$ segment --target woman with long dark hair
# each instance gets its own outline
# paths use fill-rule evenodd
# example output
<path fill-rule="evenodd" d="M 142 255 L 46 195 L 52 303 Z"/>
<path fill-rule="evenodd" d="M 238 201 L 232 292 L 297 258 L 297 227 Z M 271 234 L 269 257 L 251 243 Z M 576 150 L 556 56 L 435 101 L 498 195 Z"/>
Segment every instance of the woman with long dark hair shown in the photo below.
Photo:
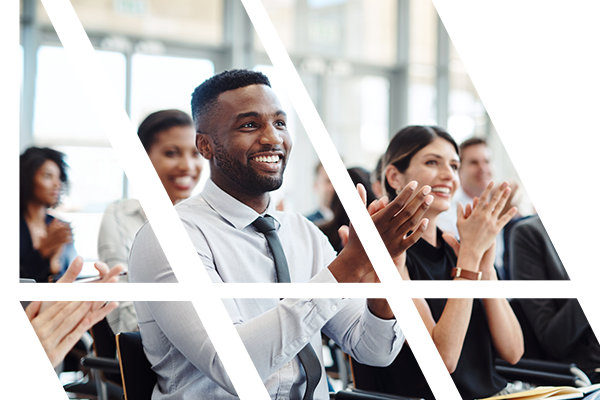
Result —
<path fill-rule="evenodd" d="M 62 274 L 76 255 L 72 242 L 72 232 L 69 224 L 58 219 L 49 214 L 48 210 L 57 206 L 60 200 L 61 195 L 66 189 L 67 185 L 66 164 L 64 160 L 64 154 L 49 148 L 29 147 L 20 157 L 20 277 L 34 279 L 38 282 L 48 282 L 53 276 Z"/>
<path fill-rule="evenodd" d="M 458 229 L 461 240 L 460 245 L 452 236 L 442 233 L 436 222 L 438 215 L 449 208 L 452 197 L 459 185 L 458 170 L 460 164 L 457 144 L 443 128 L 432 126 L 409 126 L 397 133 L 391 141 L 384 157 L 383 185 L 391 200 L 409 181 L 417 181 L 420 187 L 429 185 L 434 199 L 425 215 L 429 223 L 421 238 L 407 251 L 405 259 L 395 260 L 404 280 L 498 280 L 494 267 L 495 237 L 516 212 L 515 207 L 502 215 L 503 208 L 511 192 L 506 183 L 488 200 L 493 184 L 488 186 L 481 198 L 458 210 Z M 496 356 L 515 364 L 523 354 L 523 339 L 520 325 L 506 299 L 414 299 L 415 305 L 460 393 L 464 399 L 481 398 L 514 391 L 511 385 L 495 371 L 494 362 Z M 379 391 L 433 399 L 433 395 L 421 372 L 409 346 L 405 346 L 391 367 L 376 370 L 377 381 L 365 388 Z M 358 370 L 372 368 L 357 364 Z"/>

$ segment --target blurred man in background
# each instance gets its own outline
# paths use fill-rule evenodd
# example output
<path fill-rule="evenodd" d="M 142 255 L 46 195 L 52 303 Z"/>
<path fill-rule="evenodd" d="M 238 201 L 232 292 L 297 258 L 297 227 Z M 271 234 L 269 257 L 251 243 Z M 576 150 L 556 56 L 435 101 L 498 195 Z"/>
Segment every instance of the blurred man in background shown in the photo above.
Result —
<path fill-rule="evenodd" d="M 331 210 L 331 204 L 335 191 L 327 174 L 322 164 L 320 162 L 314 171 L 316 172 L 314 186 L 314 190 L 317 195 L 319 203 L 318 208 L 315 212 L 307 216 L 307 219 L 317 224 L 320 223 L 324 223 L 330 221 L 333 217 L 333 213 Z"/>
<path fill-rule="evenodd" d="M 459 171 L 459 175 L 461 187 L 456 191 L 449 210 L 439 215 L 438 221 L 438 225 L 443 231 L 448 232 L 458 237 L 456 207 L 459 202 L 464 206 L 473 202 L 473 197 L 480 197 L 484 190 L 492 179 L 492 167 L 491 162 L 492 154 L 491 150 L 484 139 L 478 138 L 470 138 L 459 145 L 461 165 Z"/>

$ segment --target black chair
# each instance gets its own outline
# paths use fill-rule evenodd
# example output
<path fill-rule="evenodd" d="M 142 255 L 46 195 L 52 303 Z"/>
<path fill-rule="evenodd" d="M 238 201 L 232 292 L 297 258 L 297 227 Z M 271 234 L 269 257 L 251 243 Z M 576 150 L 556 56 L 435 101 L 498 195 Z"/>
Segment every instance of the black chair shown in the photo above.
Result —
<path fill-rule="evenodd" d="M 121 375 L 118 366 L 117 353 L 115 335 L 106 318 L 104 318 L 91 328 L 90 332 L 94 340 L 93 345 L 95 358 L 91 359 L 82 359 L 82 365 L 91 367 L 94 374 L 94 378 L 97 382 L 99 396 L 99 400 L 109 399 L 112 400 L 121 400 L 123 396 Z"/>
<path fill-rule="evenodd" d="M 339 392 L 329 399 L 340 400 L 424 400 L 419 398 L 411 397 L 407 397 L 373 392 L 356 389 L 352 389 Z"/>
<path fill-rule="evenodd" d="M 591 381 L 585 373 L 574 364 L 562 363 L 551 361 L 536 337 L 534 330 L 526 317 L 519 299 L 511 299 L 509 303 L 519 322 L 523 333 L 525 351 L 522 359 L 516 365 L 511 365 L 501 360 L 496 360 L 496 368 L 500 374 L 509 380 L 519 380 L 537 385 L 568 386 L 576 386 L 581 387 L 591 385 Z"/>
<path fill-rule="evenodd" d="M 96 395 L 98 400 L 122 400 L 122 395 L 121 380 L 119 367 L 116 352 L 115 336 L 105 318 L 94 325 L 89 332 L 92 339 L 90 347 L 86 352 L 80 353 L 78 358 L 81 369 L 85 374 L 84 378 L 76 382 L 64 386 L 65 391 L 83 395 Z"/>
<path fill-rule="evenodd" d="M 583 387 L 591 384 L 587 376 L 574 364 L 568 364 L 537 360 L 525 359 L 520 360 L 517 364 L 512 365 L 503 360 L 495 359 L 495 366 L 498 373 L 508 380 L 513 381 L 517 380 L 529 383 L 538 386 L 568 386 Z"/>
<path fill-rule="evenodd" d="M 152 371 L 151 366 L 145 355 L 143 348 L 140 332 L 124 332 L 116 335 L 116 342 L 121 374 L 123 387 L 124 400 L 149 400 L 157 381 L 155 373 Z"/>

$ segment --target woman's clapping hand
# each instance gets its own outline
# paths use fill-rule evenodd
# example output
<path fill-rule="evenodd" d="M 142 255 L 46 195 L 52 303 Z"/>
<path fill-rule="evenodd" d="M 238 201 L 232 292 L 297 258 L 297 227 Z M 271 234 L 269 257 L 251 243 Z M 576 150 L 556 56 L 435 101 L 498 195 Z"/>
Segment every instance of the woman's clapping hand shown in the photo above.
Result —
<path fill-rule="evenodd" d="M 492 197 L 489 203 L 483 200 L 488 198 L 493 186 L 493 182 L 490 182 L 480 198 L 475 198 L 472 206 L 469 203 L 464 210 L 459 202 L 457 213 L 457 225 L 461 240 L 461 245 L 462 251 L 467 251 L 481 259 L 494 243 L 496 237 L 507 223 L 516 215 L 517 211 L 516 207 L 513 207 L 503 214 L 501 214 L 512 190 L 505 181 Z"/>

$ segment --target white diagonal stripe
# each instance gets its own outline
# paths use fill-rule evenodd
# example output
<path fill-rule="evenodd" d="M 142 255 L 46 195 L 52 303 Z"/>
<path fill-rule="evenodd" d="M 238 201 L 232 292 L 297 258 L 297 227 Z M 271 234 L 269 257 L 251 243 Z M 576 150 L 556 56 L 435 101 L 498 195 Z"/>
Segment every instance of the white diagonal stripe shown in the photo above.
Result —
<path fill-rule="evenodd" d="M 579 295 L 595 297 L 598 305 L 598 284 L 600 277 L 598 254 L 598 227 L 600 223 L 597 202 L 596 176 L 600 138 L 598 126 L 589 119 L 600 111 L 600 80 L 597 73 L 600 62 L 597 39 L 600 35 L 597 17 L 600 13 L 600 2 L 574 0 L 565 8 L 563 4 L 539 0 L 529 1 L 508 0 L 501 2 L 483 2 L 475 0 L 434 0 L 436 8 L 485 107 L 488 112 L 519 175 L 569 276 L 579 289 Z M 596 337 L 600 337 L 600 314 L 597 307 L 585 307 L 583 297 L 580 302 Z"/>
<path fill-rule="evenodd" d="M 97 59 L 93 48 L 70 3 L 65 0 L 45 0 L 43 4 L 95 111 L 127 175 L 139 194 L 139 199 L 167 258 L 180 283 L 180 290 L 188 292 L 190 298 L 194 298 L 192 291 L 197 291 L 199 286 L 204 286 L 203 291 L 215 291 L 216 287 L 211 284 L 209 278 L 196 253 L 193 246 L 169 200 L 136 134 L 133 126 L 112 90 L 109 82 Z M 240 398 L 245 399 L 269 399 L 268 394 L 253 364 L 222 303 L 216 296 L 194 301 L 196 310 Z"/>
<path fill-rule="evenodd" d="M 279 75 L 299 117 L 346 211 L 349 216 L 364 247 L 382 282 L 390 285 L 399 284 L 401 279 L 373 223 L 359 197 L 332 142 L 277 33 L 263 6 L 259 0 L 242 0 L 247 12 L 264 47 Z M 395 297 L 388 297 L 388 301 L 406 336 L 434 395 L 439 399 L 454 399 L 459 400 L 460 396 L 415 307 L 408 297 L 398 297 L 397 292 Z M 354 295 L 363 297 L 360 292 Z"/>
<path fill-rule="evenodd" d="M 0 252 L 4 267 L 5 278 L 0 280 L 0 291 L 2 298 L 3 329 L 0 342 L 0 349 L 4 362 L 0 366 L 0 378 L 3 398 L 24 398 L 24 391 L 32 398 L 41 398 L 51 400 L 67 400 L 67 396 L 62 388 L 54 370 L 21 307 L 16 298 L 18 294 L 19 252 L 19 176 L 18 172 L 19 158 L 19 101 L 21 72 L 19 68 L 21 56 L 19 46 L 19 1 L 0 1 L 0 52 L 2 59 L 0 66 L 0 118 L 2 122 L 2 147 L 4 151 L 0 159 L 0 169 L 4 172 L 0 203 L 5 211 L 2 220 L 0 238 Z M 31 385 L 33 375 L 37 384 Z"/>

